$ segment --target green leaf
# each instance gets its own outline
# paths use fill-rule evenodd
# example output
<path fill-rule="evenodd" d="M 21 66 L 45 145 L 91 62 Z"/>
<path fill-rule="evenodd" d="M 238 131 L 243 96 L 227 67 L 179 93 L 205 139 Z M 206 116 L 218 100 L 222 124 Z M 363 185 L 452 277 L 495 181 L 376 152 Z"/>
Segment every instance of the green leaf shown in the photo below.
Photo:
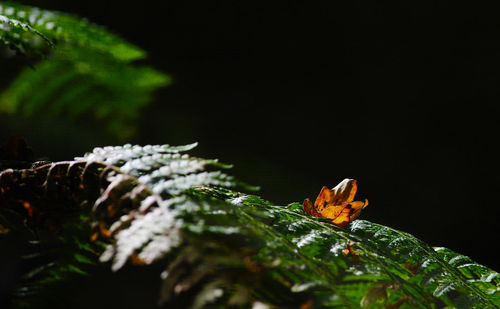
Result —
<path fill-rule="evenodd" d="M 36 46 L 41 44 L 43 41 L 51 46 L 53 43 L 43 34 L 28 24 L 17 19 L 9 17 L 5 15 L 10 15 L 14 12 L 12 8 L 6 8 L 5 10 L 0 2 L 0 41 L 18 51 L 23 53 L 27 51 L 38 51 Z"/>
<path fill-rule="evenodd" d="M 139 67 L 111 59 L 104 55 L 79 49 L 58 50 L 49 58 L 37 65 L 35 70 L 27 67 L 0 96 L 0 111 L 11 113 L 20 113 L 26 116 L 33 116 L 41 110 L 61 115 L 68 115 L 73 118 L 84 113 L 91 113 L 96 118 L 107 124 L 110 133 L 124 139 L 130 137 L 135 127 L 131 124 L 136 123 L 141 110 L 152 98 L 153 90 L 171 83 L 169 77 L 148 67 Z"/>
<path fill-rule="evenodd" d="M 82 48 L 86 50 L 91 50 L 103 54 L 107 54 L 111 57 L 124 62 L 128 62 L 146 57 L 146 52 L 139 48 L 127 42 L 116 35 L 110 33 L 102 27 L 91 23 L 78 17 L 55 11 L 43 10 L 35 7 L 22 5 L 11 2 L 0 2 L 0 25 L 7 24 L 14 28 L 4 29 L 0 28 L 0 37 L 9 36 L 16 29 L 20 29 L 30 34 L 38 36 L 48 43 L 55 42 L 59 44 L 68 44 L 74 48 Z M 33 48 L 43 48 L 42 42 L 35 44 L 29 44 L 33 37 L 20 35 L 14 36 L 17 37 L 17 42 L 5 42 L 9 44 L 19 44 L 23 46 L 30 46 Z"/>
<path fill-rule="evenodd" d="M 137 120 L 143 107 L 149 103 L 155 90 L 171 83 L 170 77 L 149 67 L 133 65 L 131 61 L 146 58 L 146 52 L 98 26 L 78 17 L 54 11 L 48 11 L 15 3 L 0 3 L 0 38 L 6 45 L 24 53 L 29 52 L 46 55 L 43 60 L 32 68 L 25 68 L 0 95 L 0 112 L 11 113 L 19 113 L 27 117 L 34 117 L 41 110 L 58 115 L 69 116 L 70 120 L 82 114 L 91 114 L 106 125 L 109 133 L 123 140 L 129 139 L 135 132 Z M 46 52 L 52 46 L 55 41 L 55 47 L 50 53 Z"/>
<path fill-rule="evenodd" d="M 55 163 L 32 170 L 0 172 L 3 197 L 14 210 L 16 193 L 22 192 L 25 200 L 33 204 L 33 225 L 39 216 L 45 216 L 44 208 L 54 199 L 66 201 L 59 214 L 69 214 L 79 207 L 81 216 L 74 216 L 73 224 L 66 220 L 65 227 L 71 236 L 49 240 L 73 245 L 61 251 L 64 263 L 56 263 L 38 272 L 36 278 L 47 278 L 42 276 L 49 268 L 51 281 L 47 279 L 31 282 L 34 286 L 69 280 L 68 273 L 93 275 L 91 265 L 110 262 L 112 271 L 123 270 L 127 264 L 154 264 L 162 267 L 159 302 L 165 306 L 173 306 L 179 297 L 186 297 L 191 308 L 264 305 L 281 307 L 346 308 L 444 308 L 497 308 L 499 304 L 499 273 L 474 262 L 469 258 L 444 248 L 433 248 L 410 234 L 364 220 L 356 220 L 343 229 L 331 224 L 328 220 L 307 215 L 299 203 L 277 206 L 255 195 L 249 195 L 230 189 L 241 183 L 220 171 L 204 171 L 205 168 L 225 168 L 215 160 L 207 160 L 179 153 L 194 148 L 194 144 L 178 147 L 159 145 L 142 147 L 129 145 L 98 148 L 75 161 Z M 91 246 L 81 246 L 91 238 L 98 238 Z M 58 229 L 57 221 L 47 227 Z"/>

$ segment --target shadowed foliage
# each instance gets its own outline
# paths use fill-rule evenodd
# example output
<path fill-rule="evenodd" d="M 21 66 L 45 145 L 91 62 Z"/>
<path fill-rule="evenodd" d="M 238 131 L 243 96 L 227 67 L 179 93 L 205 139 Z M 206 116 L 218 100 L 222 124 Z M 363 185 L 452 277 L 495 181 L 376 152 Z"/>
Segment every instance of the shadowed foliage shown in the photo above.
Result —
<path fill-rule="evenodd" d="M 149 67 L 133 65 L 133 61 L 147 58 L 146 52 L 98 26 L 78 17 L 63 13 L 43 10 L 14 3 L 0 3 L 0 39 L 8 47 L 21 54 L 42 56 L 41 61 L 32 67 L 24 69 L 0 96 L 0 112 L 9 113 L 20 113 L 28 117 L 33 117 L 41 110 L 66 116 L 72 119 L 83 114 L 89 114 L 103 122 L 111 134 L 121 139 L 126 139 L 133 135 L 135 126 L 131 125 L 138 119 L 140 109 L 151 101 L 153 91 L 172 82 L 168 76 Z"/>

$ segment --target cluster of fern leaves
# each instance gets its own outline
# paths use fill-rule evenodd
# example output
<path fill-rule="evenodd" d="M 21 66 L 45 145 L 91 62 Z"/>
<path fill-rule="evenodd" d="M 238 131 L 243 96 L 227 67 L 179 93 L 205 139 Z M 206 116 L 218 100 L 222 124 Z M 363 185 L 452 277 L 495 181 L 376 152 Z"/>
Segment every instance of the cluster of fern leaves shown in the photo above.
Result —
<path fill-rule="evenodd" d="M 63 283 L 84 275 L 93 277 L 105 264 L 118 274 L 124 267 L 159 266 L 158 303 L 162 306 L 204 307 L 305 308 L 444 308 L 497 308 L 500 303 L 500 274 L 474 262 L 469 258 L 444 248 L 433 248 L 409 234 L 360 219 L 341 229 L 322 219 L 307 216 L 299 203 L 277 206 L 256 196 L 233 191 L 232 187 L 251 188 L 219 170 L 230 167 L 216 161 L 192 157 L 182 153 L 193 146 L 126 146 L 97 148 L 92 152 L 71 162 L 39 163 L 27 169 L 8 169 L 0 172 L 0 222 L 3 235 L 22 234 L 28 230 L 38 237 L 25 240 L 38 243 L 30 256 L 35 258 L 51 252 L 52 260 L 27 273 L 13 292 L 15 305 L 28 307 L 43 300 L 50 302 L 50 295 Z"/>
<path fill-rule="evenodd" d="M 140 109 L 151 100 L 152 92 L 156 89 L 170 83 L 169 77 L 149 67 L 133 65 L 132 62 L 148 57 L 146 52 L 98 26 L 80 18 L 63 13 L 44 10 L 15 3 L 0 2 L 0 42 L 14 51 L 28 56 L 35 55 L 43 59 L 32 68 L 28 67 L 23 70 L 4 92 L 0 96 L 0 112 L 9 113 L 18 113 L 30 117 L 42 110 L 72 118 L 83 113 L 89 113 L 106 124 L 109 132 L 118 138 L 127 139 L 134 133 L 134 126 L 129 125 L 137 119 Z"/>

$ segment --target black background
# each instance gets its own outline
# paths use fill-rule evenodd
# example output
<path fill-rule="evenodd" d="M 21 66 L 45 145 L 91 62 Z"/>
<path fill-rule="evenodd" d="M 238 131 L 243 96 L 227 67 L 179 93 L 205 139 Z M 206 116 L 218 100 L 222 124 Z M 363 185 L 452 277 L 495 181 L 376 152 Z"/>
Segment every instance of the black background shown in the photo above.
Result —
<path fill-rule="evenodd" d="M 323 185 L 332 187 L 345 178 L 356 178 L 359 184 L 358 199 L 369 198 L 370 204 L 360 218 L 406 231 L 434 246 L 446 246 L 494 269 L 499 270 L 498 245 L 499 168 L 497 163 L 499 103 L 500 41 L 497 10 L 476 3 L 463 6 L 453 1 L 386 3 L 371 1 L 268 1 L 263 4 L 252 1 L 141 1 L 131 5 L 123 2 L 46 0 L 21 2 L 48 9 L 55 9 L 84 16 L 145 49 L 150 55 L 146 63 L 172 76 L 174 84 L 157 92 L 154 102 L 146 108 L 138 126 L 141 130 L 132 143 L 175 144 L 200 143 L 194 154 L 235 164 L 232 174 L 250 183 L 262 186 L 259 195 L 279 205 L 316 197 Z M 14 132 L 23 135 L 38 155 L 55 160 L 70 159 L 95 147 L 120 143 L 105 134 L 101 124 L 86 119 L 70 122 L 41 113 L 40 117 L 28 119 L 10 116 L 0 117 L 0 136 L 3 142 Z M 7 77 L 14 76 L 18 66 L 2 62 L 2 87 L 7 85 Z"/>

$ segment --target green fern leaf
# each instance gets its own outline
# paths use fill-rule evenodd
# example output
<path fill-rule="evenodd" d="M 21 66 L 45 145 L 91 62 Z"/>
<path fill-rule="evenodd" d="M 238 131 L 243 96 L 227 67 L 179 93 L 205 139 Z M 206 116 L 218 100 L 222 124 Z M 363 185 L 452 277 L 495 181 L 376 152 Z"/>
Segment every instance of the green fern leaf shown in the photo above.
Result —
<path fill-rule="evenodd" d="M 5 9 L 0 2 L 0 40 L 6 45 L 22 53 L 29 51 L 38 51 L 38 47 L 43 41 L 49 45 L 53 43 L 43 34 L 28 24 L 16 19 L 7 16 L 12 14 L 15 10 L 9 7 Z"/>
<path fill-rule="evenodd" d="M 158 88 L 169 84 L 170 80 L 167 76 L 148 67 L 137 67 L 121 62 L 116 61 L 100 54 L 94 54 L 88 51 L 72 49 L 67 51 L 59 51 L 38 65 L 35 70 L 28 68 L 22 72 L 0 96 L 0 111 L 11 113 L 18 112 L 26 116 L 31 116 L 43 109 L 54 114 L 67 115 L 73 118 L 85 112 L 91 112 L 95 117 L 107 124 L 110 133 L 124 139 L 130 137 L 135 128 L 134 124 L 137 120 L 141 108 L 151 101 L 153 91 Z"/>
<path fill-rule="evenodd" d="M 146 52 L 115 35 L 110 33 L 103 28 L 75 16 L 55 11 L 44 10 L 34 7 L 22 5 L 11 2 L 0 2 L 0 16 L 4 16 L 0 19 L 0 23 L 6 23 L 2 20 L 10 20 L 9 24 L 14 27 L 27 31 L 44 39 L 47 43 L 56 42 L 59 44 L 68 44 L 74 48 L 78 47 L 98 52 L 102 54 L 107 54 L 120 61 L 128 62 L 146 57 Z M 18 36 L 18 44 L 27 45 L 32 38 L 28 37 Z M 6 35 L 14 29 L 8 29 L 2 34 Z M 40 47 L 40 43 L 34 47 Z"/>
<path fill-rule="evenodd" d="M 73 261 L 67 259 L 63 269 L 51 266 L 41 270 L 50 269 L 52 277 L 65 281 L 64 272 L 92 275 L 92 269 L 84 267 L 90 263 L 111 263 L 112 271 L 123 271 L 126 265 L 163 265 L 159 301 L 165 306 L 172 306 L 182 298 L 182 306 L 191 308 L 265 305 L 281 307 L 348 308 L 441 308 L 445 306 L 460 308 L 498 308 L 500 286 L 498 273 L 448 249 L 431 247 L 410 234 L 363 220 L 357 220 L 342 229 L 324 219 L 308 216 L 298 202 L 285 206 L 277 206 L 256 196 L 243 194 L 232 190 L 239 182 L 219 171 L 205 171 L 206 168 L 226 168 L 215 160 L 200 159 L 179 153 L 193 148 L 195 144 L 180 147 L 164 146 L 126 146 L 97 148 L 92 152 L 71 162 L 62 162 L 26 170 L 8 170 L 0 173 L 0 184 L 3 193 L 0 197 L 0 215 L 9 210 L 25 214 L 26 203 L 32 207 L 32 214 L 27 218 L 33 227 L 56 226 L 58 221 L 46 214 L 45 208 L 56 200 L 65 200 L 61 213 L 79 209 L 89 223 L 78 227 L 88 235 L 77 239 L 80 244 L 90 237 L 93 254 L 72 255 Z M 4 230 L 14 228 L 10 220 L 2 219 Z"/>
<path fill-rule="evenodd" d="M 34 68 L 26 68 L 0 95 L 0 112 L 17 113 L 30 117 L 42 110 L 55 114 L 67 115 L 73 118 L 84 113 L 89 113 L 106 124 L 109 132 L 113 135 L 125 140 L 133 135 L 140 110 L 151 100 L 153 91 L 172 82 L 168 76 L 149 67 L 132 65 L 131 61 L 147 57 L 146 53 L 139 48 L 108 32 L 103 28 L 80 18 L 59 12 L 42 10 L 34 7 L 25 6 L 14 3 L 0 3 L 0 37 L 7 45 L 19 50 L 42 53 L 47 44 L 41 43 L 40 38 L 51 44 L 55 42 L 55 48 Z"/>

